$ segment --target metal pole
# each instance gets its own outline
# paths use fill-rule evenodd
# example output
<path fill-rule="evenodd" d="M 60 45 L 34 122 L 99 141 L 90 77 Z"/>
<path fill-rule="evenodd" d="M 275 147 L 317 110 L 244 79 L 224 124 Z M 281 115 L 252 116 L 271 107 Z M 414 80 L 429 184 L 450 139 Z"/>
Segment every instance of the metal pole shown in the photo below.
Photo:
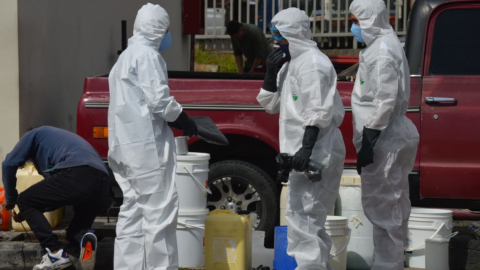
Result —
<path fill-rule="evenodd" d="M 208 0 L 204 0 L 204 30 L 205 28 L 204 33 L 207 37 L 208 35 L 208 17 Z M 204 42 L 205 48 L 206 50 L 207 48 L 207 42 Z"/>
<path fill-rule="evenodd" d="M 243 1 L 239 0 L 238 1 L 238 22 L 242 22 L 241 13 L 241 2 Z"/>
<path fill-rule="evenodd" d="M 341 12 L 340 8 L 341 4 L 340 1 L 342 0 L 338 0 L 337 3 L 337 33 L 340 33 L 341 22 L 340 20 Z M 340 45 L 340 39 L 341 38 L 337 37 L 337 47 L 341 46 Z"/>
<path fill-rule="evenodd" d="M 313 36 L 315 36 L 316 32 L 316 4 L 317 0 L 314 0 L 313 3 L 313 15 L 314 13 L 313 20 Z"/>
<path fill-rule="evenodd" d="M 246 20 L 249 25 L 250 23 L 250 1 L 248 0 L 246 2 L 247 13 L 247 17 Z"/>
<path fill-rule="evenodd" d="M 233 10 L 234 4 L 233 0 L 232 0 L 228 3 L 231 3 L 229 4 L 230 12 L 230 21 L 233 21 L 234 19 L 233 14 Z M 208 0 L 204 0 L 206 1 Z"/>
<path fill-rule="evenodd" d="M 347 0 L 345 0 L 345 33 L 348 33 L 349 27 L 348 21 L 349 17 L 349 1 Z M 348 38 L 345 38 L 345 46 L 348 46 Z"/>
<path fill-rule="evenodd" d="M 275 12 L 276 3 L 274 3 L 278 0 L 271 0 L 272 2 L 272 20 L 273 18 L 274 17 L 276 13 Z M 271 22 L 269 22 L 270 27 L 271 26 Z"/>
<path fill-rule="evenodd" d="M 407 15 L 408 9 L 408 5 L 406 2 L 404 5 L 404 10 L 403 23 L 403 27 L 402 32 L 406 34 L 407 30 L 407 25 L 408 13 Z"/>
<path fill-rule="evenodd" d="M 265 35 L 267 31 L 266 29 L 267 13 L 267 4 L 266 0 L 264 0 L 263 11 L 263 25 L 264 33 Z"/>
<path fill-rule="evenodd" d="M 214 35 L 214 39 L 217 35 L 216 20 L 217 19 L 216 14 L 217 16 L 216 0 L 214 0 L 213 3 L 213 21 Z"/>
<path fill-rule="evenodd" d="M 323 46 L 323 38 L 322 36 L 324 32 L 324 26 L 325 22 L 324 18 L 326 13 L 325 10 L 325 5 L 324 0 L 320 0 L 321 6 L 321 27 L 320 40 L 322 48 Z"/>
<path fill-rule="evenodd" d="M 194 67 L 195 57 L 195 36 L 193 33 L 191 36 L 190 34 L 191 44 L 191 50 L 190 67 L 190 71 L 193 72 L 195 71 Z"/>
<path fill-rule="evenodd" d="M 258 25 L 258 1 L 260 0 L 255 0 L 255 25 L 259 26 Z"/>
<path fill-rule="evenodd" d="M 401 13 L 401 9 L 400 5 L 401 3 L 401 1 L 400 0 L 396 0 L 395 3 L 395 33 L 398 33 L 398 22 L 399 16 L 402 16 L 398 13 Z M 399 10 L 399 6 L 400 8 Z"/>

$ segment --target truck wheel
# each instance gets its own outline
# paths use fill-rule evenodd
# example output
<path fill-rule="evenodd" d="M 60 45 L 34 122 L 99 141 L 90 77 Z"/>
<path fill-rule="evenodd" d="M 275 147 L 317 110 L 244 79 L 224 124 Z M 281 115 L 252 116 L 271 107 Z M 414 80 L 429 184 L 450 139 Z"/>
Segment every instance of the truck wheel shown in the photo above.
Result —
<path fill-rule="evenodd" d="M 268 243 L 273 240 L 274 227 L 277 219 L 278 207 L 275 195 L 276 187 L 271 178 L 259 168 L 247 162 L 235 160 L 228 160 L 215 163 L 210 167 L 209 178 L 209 186 L 212 192 L 208 197 L 208 201 L 207 206 L 211 211 L 217 209 L 228 209 L 240 214 L 251 214 L 253 229 L 263 231 L 265 231 L 265 242 Z"/>

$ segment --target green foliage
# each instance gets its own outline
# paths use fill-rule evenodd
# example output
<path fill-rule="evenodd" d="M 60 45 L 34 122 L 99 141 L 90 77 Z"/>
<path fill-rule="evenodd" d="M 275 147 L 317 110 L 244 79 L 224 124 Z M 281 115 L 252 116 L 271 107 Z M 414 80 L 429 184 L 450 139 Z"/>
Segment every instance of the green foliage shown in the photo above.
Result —
<path fill-rule="evenodd" d="M 213 51 L 209 51 L 205 50 L 203 46 L 199 45 L 201 46 L 196 46 L 195 53 L 195 62 L 205 64 L 218 65 L 219 67 L 218 72 L 223 72 L 234 73 L 238 72 L 238 70 L 235 59 L 233 55 L 234 54 L 220 53 Z"/>

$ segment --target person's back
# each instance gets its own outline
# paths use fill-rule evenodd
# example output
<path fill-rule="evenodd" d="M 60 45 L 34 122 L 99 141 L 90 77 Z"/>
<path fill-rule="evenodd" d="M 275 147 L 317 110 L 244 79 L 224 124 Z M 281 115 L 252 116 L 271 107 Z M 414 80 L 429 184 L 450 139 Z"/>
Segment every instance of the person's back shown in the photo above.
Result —
<path fill-rule="evenodd" d="M 21 139 L 12 152 L 7 155 L 2 165 L 2 172 L 5 183 L 6 194 L 11 198 L 15 197 L 16 193 L 7 180 L 15 178 L 17 168 L 21 166 L 29 159 L 31 159 L 39 173 L 44 176 L 48 176 L 48 171 L 83 166 L 89 166 L 108 174 L 107 168 L 101 159 L 98 153 L 89 143 L 79 136 L 75 134 L 65 130 L 49 126 L 44 126 L 32 130 L 26 133 Z"/>
<path fill-rule="evenodd" d="M 248 73 L 253 72 L 256 67 L 262 64 L 272 50 L 262 30 L 256 25 L 241 23 L 234 21 L 230 21 L 227 27 L 227 33 L 231 36 L 231 40 L 234 54 L 239 72 L 244 72 Z M 246 58 L 245 67 L 243 61 L 243 55 Z"/>
<path fill-rule="evenodd" d="M 74 248 L 81 248 L 81 254 L 94 251 L 96 247 L 96 238 L 94 234 L 88 232 L 92 225 L 97 215 L 108 208 L 111 203 L 109 183 L 109 174 L 106 166 L 95 149 L 86 141 L 76 134 L 57 128 L 46 126 L 31 130 L 22 137 L 11 153 L 9 153 L 3 163 L 2 178 L 5 187 L 6 199 L 6 209 L 11 210 L 17 203 L 20 213 L 14 212 L 14 220 L 18 222 L 26 221 L 43 247 L 47 252 L 44 256 L 41 263 L 35 266 L 33 270 L 64 268 L 72 264 L 67 253 L 63 251 L 62 244 L 52 230 L 43 213 L 57 209 L 66 205 L 73 205 L 74 215 L 67 230 L 66 238 Z M 25 164 L 29 159 L 33 162 L 38 172 L 46 179 L 33 185 L 18 195 L 16 188 L 17 180 L 16 175 L 17 169 Z M 82 261 L 82 265 L 95 264 L 95 253 L 90 258 Z"/>

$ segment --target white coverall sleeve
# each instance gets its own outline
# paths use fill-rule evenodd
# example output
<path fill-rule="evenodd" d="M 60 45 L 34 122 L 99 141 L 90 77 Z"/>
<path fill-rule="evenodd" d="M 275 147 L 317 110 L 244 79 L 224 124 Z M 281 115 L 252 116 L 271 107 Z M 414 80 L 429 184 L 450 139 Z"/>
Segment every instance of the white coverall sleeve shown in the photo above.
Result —
<path fill-rule="evenodd" d="M 257 100 L 260 104 L 266 111 L 267 113 L 274 114 L 279 113 L 280 111 L 281 96 L 280 91 L 274 92 L 267 91 L 263 89 L 261 89 L 261 90 L 257 97 Z"/>
<path fill-rule="evenodd" d="M 162 66 L 159 59 L 154 55 L 146 53 L 141 57 L 137 59 L 136 67 L 138 76 L 138 82 L 149 108 L 151 112 L 158 115 L 168 122 L 174 122 L 182 111 L 182 107 L 170 94 L 170 90 L 168 84 L 168 78 L 166 78 L 162 70 Z"/>
<path fill-rule="evenodd" d="M 315 126 L 321 129 L 329 126 L 332 120 L 334 109 L 334 100 L 336 88 L 336 82 L 332 82 L 325 74 L 318 69 L 314 68 L 300 73 L 298 77 L 298 84 L 300 95 L 300 99 L 304 109 L 304 118 L 303 129 L 307 126 Z"/>
<path fill-rule="evenodd" d="M 373 84 L 371 88 L 375 90 L 373 103 L 374 111 L 369 117 L 365 126 L 368 128 L 383 131 L 388 126 L 389 122 L 390 116 L 394 109 L 398 93 L 398 74 L 394 64 L 393 60 L 387 57 L 380 56 L 376 63 L 375 70 L 371 73 L 376 75 L 372 76 L 371 80 Z"/>

